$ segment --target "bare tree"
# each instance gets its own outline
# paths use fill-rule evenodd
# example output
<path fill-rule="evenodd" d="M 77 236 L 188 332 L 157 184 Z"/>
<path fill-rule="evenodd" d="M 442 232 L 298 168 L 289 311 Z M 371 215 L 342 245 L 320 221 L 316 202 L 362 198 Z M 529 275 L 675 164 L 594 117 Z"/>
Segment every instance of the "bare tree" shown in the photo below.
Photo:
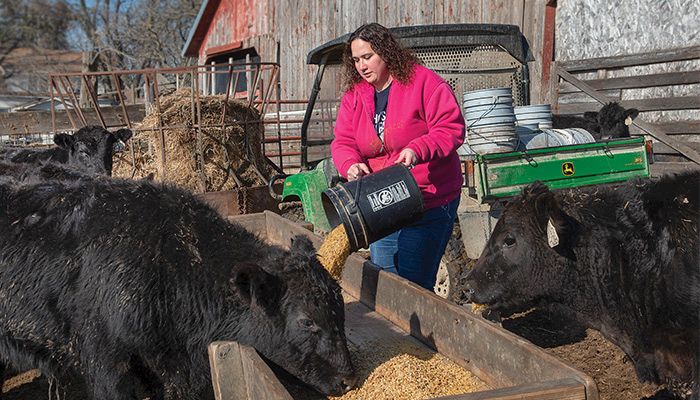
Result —
<path fill-rule="evenodd" d="M 197 14 L 201 0 L 139 0 L 126 2 L 121 0 L 96 0 L 92 2 L 81 0 L 74 8 L 76 19 L 85 39 L 82 48 L 89 53 L 85 71 L 104 71 L 122 69 L 137 69 L 180 65 L 183 61 L 180 53 L 192 23 Z M 130 87 L 142 83 L 137 81 L 126 82 Z M 112 82 L 106 81 L 102 85 L 109 86 Z M 140 77 L 130 77 L 135 81 Z"/>
<path fill-rule="evenodd" d="M 66 0 L 0 0 L 0 90 L 5 90 L 5 80 L 10 79 L 19 68 L 25 69 L 33 67 L 31 65 L 19 66 L 15 64 L 8 65 L 8 56 L 16 49 L 26 47 L 39 51 L 44 49 L 57 50 L 69 48 L 67 34 L 72 18 L 72 12 Z"/>
<path fill-rule="evenodd" d="M 202 0 L 0 0 L 0 90 L 3 90 L 4 80 L 11 77 L 17 67 L 3 62 L 12 51 L 24 47 L 31 47 L 39 53 L 48 49 L 62 49 L 84 52 L 83 71 L 106 71 L 122 69 L 135 69 L 181 65 L 183 61 L 180 53 Z M 112 83 L 107 79 L 102 82 L 91 82 L 94 91 L 98 85 L 108 90 Z M 37 82 L 45 81 L 46 69 L 37 68 Z M 141 82 L 129 82 L 129 86 L 138 86 Z M 83 88 L 81 97 L 86 100 L 86 92 Z M 55 72 L 61 71 L 60 66 L 56 65 Z M 25 67 L 24 74 L 33 69 Z"/>
<path fill-rule="evenodd" d="M 96 0 L 92 2 L 81 0 L 74 7 L 77 22 L 84 35 L 86 41 L 81 46 L 84 50 L 92 52 L 95 59 L 94 69 L 119 69 L 142 68 L 179 65 L 183 61 L 180 53 L 202 0 L 140 0 L 127 2 L 120 0 Z"/>

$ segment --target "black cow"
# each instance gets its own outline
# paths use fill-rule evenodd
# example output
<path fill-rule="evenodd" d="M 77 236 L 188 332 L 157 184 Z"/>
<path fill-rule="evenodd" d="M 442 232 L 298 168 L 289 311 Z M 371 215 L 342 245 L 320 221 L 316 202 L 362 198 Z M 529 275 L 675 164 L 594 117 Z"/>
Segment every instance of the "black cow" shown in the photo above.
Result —
<path fill-rule="evenodd" d="M 344 332 L 344 311 L 340 288 L 318 262 L 309 239 L 297 236 L 289 250 L 269 245 L 241 227 L 230 223 L 186 191 L 146 181 L 93 178 L 70 180 L 19 181 L 11 176 L 0 177 L 0 359 L 20 369 L 39 367 L 50 377 L 83 376 L 95 399 L 136 399 L 136 390 L 149 392 L 155 399 L 213 399 L 206 345 L 216 340 L 234 340 L 254 347 L 263 355 L 324 394 L 340 394 L 355 384 L 355 377 Z"/>
<path fill-rule="evenodd" d="M 632 120 L 638 116 L 639 112 L 637 109 L 626 109 L 615 102 L 605 104 L 598 112 L 585 112 L 582 117 L 567 115 L 553 115 L 553 128 L 557 129 L 576 128 L 581 128 L 587 130 L 597 141 L 630 136 L 629 129 Z"/>
<path fill-rule="evenodd" d="M 21 163 L 39 164 L 48 161 L 70 165 L 90 173 L 112 175 L 112 162 L 113 148 L 119 141 L 126 142 L 132 135 L 132 131 L 128 129 L 120 129 L 114 132 L 110 132 L 99 126 L 89 126 L 80 129 L 72 135 L 66 134 L 54 134 L 54 143 L 59 147 L 43 148 L 14 148 L 10 147 L 0 148 L 0 159 Z"/>
<path fill-rule="evenodd" d="M 623 350 L 633 360 L 639 380 L 657 382 L 670 380 L 688 383 L 698 378 L 700 353 L 700 275 L 698 227 L 700 223 L 700 172 L 694 172 L 676 176 L 667 176 L 657 180 L 634 180 L 618 186 L 599 186 L 550 192 L 544 185 L 537 183 L 525 188 L 523 193 L 507 205 L 476 265 L 467 277 L 467 291 L 473 303 L 486 304 L 491 310 L 506 316 L 539 305 L 563 306 L 574 312 L 584 324 L 597 330 Z"/>
<path fill-rule="evenodd" d="M 26 163 L 18 163 L 0 160 L 0 177 L 11 178 L 20 181 L 32 181 L 36 182 L 53 179 L 60 180 L 94 179 L 97 175 L 90 174 L 81 169 L 72 167 L 70 165 L 52 162 L 43 162 L 38 165 Z"/>

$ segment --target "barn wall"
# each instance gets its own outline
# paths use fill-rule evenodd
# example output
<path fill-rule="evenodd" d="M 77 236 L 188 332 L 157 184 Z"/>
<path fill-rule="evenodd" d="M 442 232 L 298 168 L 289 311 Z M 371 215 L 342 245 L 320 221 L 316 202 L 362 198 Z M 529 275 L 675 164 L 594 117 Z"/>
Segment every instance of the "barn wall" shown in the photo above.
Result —
<path fill-rule="evenodd" d="M 306 99 L 313 82 L 315 69 L 306 65 L 306 55 L 312 49 L 338 36 L 352 31 L 363 23 L 378 22 L 388 27 L 422 24 L 467 23 L 505 23 L 519 25 L 529 41 L 537 60 L 530 67 L 533 74 L 541 73 L 541 39 L 545 0 L 447 0 L 443 1 L 417 0 L 295 0 L 281 2 L 274 0 L 222 0 L 215 18 L 212 22 L 204 45 L 200 50 L 200 62 L 205 61 L 206 49 L 241 40 L 243 49 L 254 45 L 262 61 L 277 61 L 276 41 L 280 42 L 281 84 L 281 99 Z M 533 102 L 538 98 L 540 82 L 538 76 L 531 75 L 532 82 Z"/>
<path fill-rule="evenodd" d="M 270 13 L 269 6 L 275 2 L 248 0 L 220 0 L 214 17 L 208 27 L 205 40 L 199 51 L 199 62 L 204 63 L 208 54 L 207 50 L 237 43 L 269 33 L 271 27 L 274 23 L 274 14 Z"/>

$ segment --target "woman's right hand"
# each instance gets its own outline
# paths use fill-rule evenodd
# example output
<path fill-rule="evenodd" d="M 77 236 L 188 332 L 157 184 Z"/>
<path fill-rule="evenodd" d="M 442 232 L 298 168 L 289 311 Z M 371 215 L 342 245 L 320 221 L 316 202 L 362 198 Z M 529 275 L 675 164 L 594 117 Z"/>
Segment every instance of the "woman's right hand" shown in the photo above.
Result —
<path fill-rule="evenodd" d="M 355 163 L 350 166 L 347 171 L 347 178 L 350 182 L 362 176 L 367 175 L 370 173 L 369 169 L 365 163 Z"/>

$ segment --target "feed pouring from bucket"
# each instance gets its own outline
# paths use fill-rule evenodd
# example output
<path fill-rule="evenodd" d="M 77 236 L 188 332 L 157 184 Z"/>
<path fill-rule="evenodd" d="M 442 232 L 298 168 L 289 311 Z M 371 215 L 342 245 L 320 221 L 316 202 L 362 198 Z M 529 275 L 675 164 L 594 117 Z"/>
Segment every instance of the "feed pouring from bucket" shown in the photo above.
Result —
<path fill-rule="evenodd" d="M 326 237 L 319 249 L 316 256 L 323 267 L 329 272 L 333 279 L 340 281 L 342 274 L 342 269 L 346 260 L 350 253 L 350 244 L 343 225 L 341 224 L 334 228 Z"/>
<path fill-rule="evenodd" d="M 342 273 L 342 266 L 350 252 L 363 248 L 368 248 L 369 244 L 390 234 L 419 219 L 424 211 L 423 199 L 417 184 L 408 167 L 402 164 L 398 164 L 350 182 L 340 183 L 322 193 L 322 202 L 324 210 L 330 224 L 334 229 L 319 250 L 319 259 L 334 277 L 339 278 Z M 347 239 L 347 252 L 341 262 L 332 253 L 336 251 L 341 255 L 345 254 L 345 246 L 340 242 Z M 345 235 L 339 234 L 341 225 Z"/>

